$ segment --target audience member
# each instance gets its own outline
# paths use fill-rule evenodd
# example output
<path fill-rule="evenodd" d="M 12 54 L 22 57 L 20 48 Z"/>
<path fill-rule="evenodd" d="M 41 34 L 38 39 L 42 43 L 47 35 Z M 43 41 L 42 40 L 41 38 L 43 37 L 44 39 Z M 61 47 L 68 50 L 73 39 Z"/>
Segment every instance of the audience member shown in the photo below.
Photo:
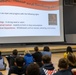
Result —
<path fill-rule="evenodd" d="M 0 75 L 4 75 L 1 73 L 0 71 Z"/>
<path fill-rule="evenodd" d="M 27 67 L 29 64 L 34 62 L 33 56 L 32 55 L 29 51 L 25 51 L 25 52 L 24 60 Z"/>
<path fill-rule="evenodd" d="M 0 53 L 0 70 L 5 70 L 6 69 L 6 65 L 4 61 L 4 59 L 1 54 L 1 50 Z"/>
<path fill-rule="evenodd" d="M 33 63 L 32 63 L 27 67 L 26 71 L 26 75 L 40 75 L 40 73 L 39 66 L 37 64 Z"/>
<path fill-rule="evenodd" d="M 56 71 L 51 61 L 51 57 L 48 55 L 43 55 L 42 57 L 42 61 L 43 65 L 40 69 L 40 74 L 43 75 L 51 75 L 55 73 Z"/>
<path fill-rule="evenodd" d="M 57 72 L 52 75 L 73 75 L 71 71 L 68 70 L 68 64 L 67 59 L 63 58 L 62 57 L 59 61 L 58 65 L 59 69 Z"/>
<path fill-rule="evenodd" d="M 10 67 L 16 65 L 14 63 L 17 56 L 18 56 L 18 52 L 17 49 L 14 49 L 11 56 L 10 55 L 10 60 L 9 65 Z"/>
<path fill-rule="evenodd" d="M 16 57 L 15 64 L 15 66 L 11 66 L 9 70 L 9 74 L 8 75 L 16 74 L 19 75 L 24 75 L 26 70 L 26 67 L 24 63 L 25 63 L 24 60 L 24 58 L 19 56 L 20 57 Z"/>
<path fill-rule="evenodd" d="M 67 56 L 69 53 L 73 53 L 73 51 L 71 47 L 69 46 L 68 46 L 65 53 L 64 54 L 64 58 L 67 58 Z"/>
<path fill-rule="evenodd" d="M 42 54 L 43 53 L 39 52 L 39 50 L 37 46 L 35 47 L 34 48 L 35 53 L 32 54 L 33 57 L 36 63 L 41 67 L 42 65 L 41 60 L 42 62 Z"/>
<path fill-rule="evenodd" d="M 44 46 L 42 53 L 42 55 L 47 55 L 51 56 L 50 48 L 48 46 Z"/>
<path fill-rule="evenodd" d="M 74 69 L 72 68 L 76 68 L 76 58 L 74 54 L 73 53 L 69 53 L 67 56 L 68 63 L 69 67 L 69 70 Z"/>

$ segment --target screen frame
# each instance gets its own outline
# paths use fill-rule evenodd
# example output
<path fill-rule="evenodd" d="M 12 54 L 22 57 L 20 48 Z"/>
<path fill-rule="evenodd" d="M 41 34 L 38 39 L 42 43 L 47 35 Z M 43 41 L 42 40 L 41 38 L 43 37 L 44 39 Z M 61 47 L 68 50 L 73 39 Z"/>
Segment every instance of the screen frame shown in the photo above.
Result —
<path fill-rule="evenodd" d="M 53 36 L 49 36 L 51 37 L 45 36 L 22 36 L 18 37 L 20 36 L 16 37 L 0 37 L 0 43 L 44 43 L 57 42 L 64 42 L 64 32 L 63 19 L 63 0 L 59 0 L 60 4 L 59 2 L 60 8 L 60 16 L 61 14 L 60 18 L 61 22 L 60 20 L 60 35 L 62 36 L 55 36 L 57 37 Z M 53 40 L 52 41 L 52 39 L 53 39 Z"/>

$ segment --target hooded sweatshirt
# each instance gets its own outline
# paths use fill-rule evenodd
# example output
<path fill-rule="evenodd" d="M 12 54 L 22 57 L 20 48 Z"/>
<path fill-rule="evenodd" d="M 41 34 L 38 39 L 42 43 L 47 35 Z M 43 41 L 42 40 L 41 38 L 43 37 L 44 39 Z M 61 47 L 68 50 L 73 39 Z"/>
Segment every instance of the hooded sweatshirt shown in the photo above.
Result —
<path fill-rule="evenodd" d="M 33 56 L 32 55 L 27 53 L 24 57 L 25 63 L 27 67 L 30 63 L 33 63 Z"/>
<path fill-rule="evenodd" d="M 53 64 L 44 64 L 40 69 L 40 75 L 50 75 L 47 73 L 51 73 L 49 74 L 51 75 L 57 71 L 55 70 Z"/>

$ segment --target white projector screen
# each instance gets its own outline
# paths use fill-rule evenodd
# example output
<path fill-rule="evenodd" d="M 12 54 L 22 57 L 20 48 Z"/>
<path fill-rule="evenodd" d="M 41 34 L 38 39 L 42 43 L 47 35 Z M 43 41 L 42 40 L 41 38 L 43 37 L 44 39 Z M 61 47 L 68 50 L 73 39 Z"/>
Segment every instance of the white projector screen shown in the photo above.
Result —
<path fill-rule="evenodd" d="M 63 0 L 0 0 L 0 43 L 30 43 L 51 42 L 62 42 L 64 41 L 64 37 L 63 22 Z"/>

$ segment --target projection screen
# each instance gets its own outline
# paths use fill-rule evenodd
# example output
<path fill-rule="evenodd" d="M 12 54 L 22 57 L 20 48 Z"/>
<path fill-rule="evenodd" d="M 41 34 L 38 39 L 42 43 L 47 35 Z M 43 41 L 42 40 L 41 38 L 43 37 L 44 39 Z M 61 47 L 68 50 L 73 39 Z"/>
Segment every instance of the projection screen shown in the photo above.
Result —
<path fill-rule="evenodd" d="M 48 42 L 62 42 L 64 41 L 64 37 L 63 20 L 63 0 L 0 0 L 0 43 L 31 43 Z"/>

